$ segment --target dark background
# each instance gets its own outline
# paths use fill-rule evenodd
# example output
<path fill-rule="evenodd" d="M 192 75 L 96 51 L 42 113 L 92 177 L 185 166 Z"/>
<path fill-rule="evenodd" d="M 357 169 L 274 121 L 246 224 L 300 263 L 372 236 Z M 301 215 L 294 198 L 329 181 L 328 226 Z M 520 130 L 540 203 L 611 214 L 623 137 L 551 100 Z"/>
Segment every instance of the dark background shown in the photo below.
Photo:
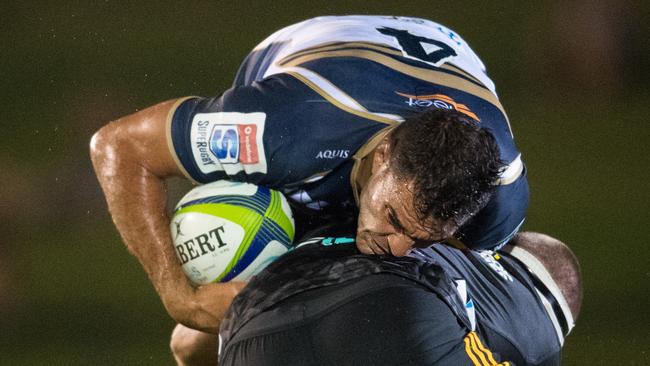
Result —
<path fill-rule="evenodd" d="M 487 6 L 481 1 L 444 2 L 438 1 L 252 1 L 239 3 L 212 1 L 167 2 L 163 1 L 118 2 L 118 1 L 41 2 L 37 5 L 2 5 L 0 29 L 2 104 L 0 163 L 0 299 L 0 365 L 169 365 L 173 362 L 167 347 L 173 325 L 136 260 L 128 254 L 111 222 L 87 154 L 90 137 L 104 123 L 166 99 L 188 95 L 216 95 L 229 87 L 240 61 L 254 45 L 279 28 L 316 15 L 353 13 L 420 16 L 445 24 L 463 36 L 484 61 L 507 110 L 529 171 L 533 199 L 525 229 L 546 232 L 570 244 L 582 263 L 585 289 L 583 312 L 572 335 L 567 340 L 564 357 L 566 365 L 650 364 L 650 318 L 648 310 L 650 271 L 648 249 L 648 128 L 645 124 L 650 112 L 650 81 L 648 5 L 626 1 L 500 1 Z M 178 180 L 171 185 L 177 193 L 189 187 Z"/>

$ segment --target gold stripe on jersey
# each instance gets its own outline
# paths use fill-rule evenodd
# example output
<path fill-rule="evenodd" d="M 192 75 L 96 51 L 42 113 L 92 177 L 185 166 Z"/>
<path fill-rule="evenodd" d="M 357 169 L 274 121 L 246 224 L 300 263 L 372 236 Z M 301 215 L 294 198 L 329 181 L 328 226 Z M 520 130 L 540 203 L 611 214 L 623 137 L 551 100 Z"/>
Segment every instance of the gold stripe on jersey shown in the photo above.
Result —
<path fill-rule="evenodd" d="M 487 357 L 486 364 L 492 365 L 496 365 L 498 364 L 495 359 L 494 359 L 492 354 L 482 343 L 478 336 L 475 332 L 470 332 L 470 336 L 474 341 L 478 350 L 478 352 L 480 352 Z"/>
<path fill-rule="evenodd" d="M 516 181 L 522 174 L 524 169 L 524 165 L 521 159 L 521 153 L 507 165 L 506 169 L 501 172 L 501 176 L 497 183 L 499 185 L 508 185 Z"/>
<path fill-rule="evenodd" d="M 390 47 L 374 43 L 364 42 L 331 42 L 308 48 L 298 52 L 291 54 L 276 62 L 277 65 L 282 66 L 294 59 L 301 56 L 327 51 L 352 50 L 362 48 L 367 48 L 397 56 L 405 56 L 403 52 Z M 485 87 L 484 83 L 472 75 L 450 63 L 445 63 L 437 67 L 439 68 L 448 70 L 459 74 L 473 81 L 481 86 Z"/>
<path fill-rule="evenodd" d="M 464 339 L 465 347 L 465 351 L 474 366 L 482 366 L 482 365 L 479 361 L 479 360 L 472 350 L 469 338 L 467 335 Z"/>
<path fill-rule="evenodd" d="M 470 74 L 450 63 L 444 63 L 438 67 L 448 70 L 461 74 L 467 78 L 471 79 L 476 83 L 483 86 L 483 87 L 487 88 L 481 81 Z M 513 135 L 511 125 L 508 116 L 505 112 L 504 108 L 500 104 L 497 106 L 503 114 L 504 117 L 508 126 L 508 129 L 512 137 Z"/>
<path fill-rule="evenodd" d="M 275 63 L 281 66 L 298 57 L 310 54 L 326 51 L 349 49 L 368 48 L 385 53 L 392 54 L 398 56 L 403 56 L 402 52 L 393 48 L 374 43 L 366 42 L 329 42 L 305 49 L 287 56 Z"/>
<path fill-rule="evenodd" d="M 505 362 L 499 363 L 495 360 L 491 352 L 483 345 L 478 336 L 475 332 L 469 332 L 464 339 L 465 349 L 468 356 L 472 361 L 474 366 L 508 366 L 511 364 L 509 362 Z"/>
<path fill-rule="evenodd" d="M 199 98 L 195 96 L 188 96 L 177 99 L 172 106 L 169 111 L 166 118 L 166 129 L 167 145 L 173 159 L 175 163 L 184 176 L 188 178 L 192 182 L 195 184 L 199 184 L 187 171 L 181 162 L 177 155 L 173 144 L 172 133 L 172 123 L 174 114 L 178 107 L 185 101 L 190 99 Z"/>
<path fill-rule="evenodd" d="M 484 100 L 490 103 L 500 110 L 505 117 L 506 115 L 505 111 L 497 97 L 488 89 L 483 86 L 477 85 L 470 81 L 458 76 L 439 71 L 414 66 L 404 63 L 389 56 L 374 51 L 361 49 L 353 49 L 351 50 L 323 51 L 294 58 L 281 65 L 287 67 L 298 66 L 306 62 L 325 58 L 346 57 L 355 57 L 370 60 L 407 75 L 435 84 L 453 88 L 471 94 Z"/>
<path fill-rule="evenodd" d="M 299 80 L 324 98 L 333 105 L 347 112 L 358 116 L 367 119 L 390 125 L 398 123 L 398 121 L 369 112 L 352 98 L 339 89 L 340 93 L 346 95 L 354 104 L 359 106 L 359 109 L 355 109 L 348 106 L 338 100 L 333 96 L 328 93 L 322 88 L 304 76 L 297 72 L 293 71 L 284 71 L 288 74 Z M 331 87 L 335 87 L 332 83 Z"/>
<path fill-rule="evenodd" d="M 448 63 L 445 63 L 437 67 L 452 71 L 453 72 L 458 73 L 472 80 L 476 83 L 481 85 L 484 87 L 486 86 L 479 80 L 472 75 L 459 68 L 452 64 Z"/>
<path fill-rule="evenodd" d="M 353 98 L 331 82 L 320 75 L 308 69 L 298 67 L 294 67 L 289 70 L 286 70 L 287 73 L 294 75 L 295 74 L 299 75 L 311 83 L 315 87 L 319 89 L 318 93 L 322 95 L 326 94 L 341 104 L 346 104 L 348 107 L 361 112 L 366 112 L 370 113 L 368 110 Z M 334 93 L 331 93 L 325 90 L 329 88 Z M 310 73 L 313 77 L 312 78 L 308 77 Z M 309 87 L 313 89 L 312 86 Z"/>

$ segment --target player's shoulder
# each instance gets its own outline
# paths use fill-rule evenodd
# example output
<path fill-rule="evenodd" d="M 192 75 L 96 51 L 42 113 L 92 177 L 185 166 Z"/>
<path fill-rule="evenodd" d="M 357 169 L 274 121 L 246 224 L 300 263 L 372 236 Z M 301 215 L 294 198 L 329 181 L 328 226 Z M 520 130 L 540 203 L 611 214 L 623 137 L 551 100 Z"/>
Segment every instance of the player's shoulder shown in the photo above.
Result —
<path fill-rule="evenodd" d="M 295 77 L 288 73 L 279 73 L 245 86 L 234 86 L 216 97 L 196 97 L 188 98 L 178 105 L 173 113 L 173 122 L 180 126 L 184 125 L 201 126 L 200 120 L 206 120 L 202 123 L 206 125 L 211 123 L 221 125 L 240 124 L 245 119 L 250 119 L 252 114 L 259 114 L 259 119 L 264 120 L 268 129 L 269 124 L 286 128 L 294 127 L 290 134 L 288 129 L 283 137 L 290 138 L 299 132 L 301 126 L 323 122 L 330 118 L 337 110 L 323 110 L 327 103 L 321 103 L 322 97 L 317 93 Z"/>
<path fill-rule="evenodd" d="M 270 108 L 284 108 L 291 109 L 297 104 L 305 102 L 309 100 L 308 96 L 309 88 L 304 84 L 288 73 L 280 73 L 268 76 L 261 80 L 253 82 L 249 85 L 237 85 L 224 92 L 220 97 L 220 102 L 225 110 L 231 109 L 246 110 L 250 110 Z"/>

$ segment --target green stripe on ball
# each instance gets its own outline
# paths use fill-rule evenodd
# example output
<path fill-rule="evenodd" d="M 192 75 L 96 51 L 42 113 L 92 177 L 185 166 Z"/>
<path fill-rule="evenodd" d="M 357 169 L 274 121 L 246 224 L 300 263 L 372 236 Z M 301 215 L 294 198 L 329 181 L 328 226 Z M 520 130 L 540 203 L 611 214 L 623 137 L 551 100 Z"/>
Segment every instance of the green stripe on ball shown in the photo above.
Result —
<path fill-rule="evenodd" d="M 294 228 L 289 217 L 286 214 L 282 208 L 281 201 L 281 197 L 279 192 L 271 189 L 271 198 L 269 206 L 264 215 L 266 217 L 268 217 L 277 223 L 285 232 L 289 237 L 292 241 L 294 237 Z"/>
<path fill-rule="evenodd" d="M 235 254 L 228 264 L 225 269 L 213 282 L 218 282 L 229 273 L 242 256 L 248 249 L 255 235 L 262 224 L 264 217 L 258 214 L 249 208 L 219 203 L 207 203 L 203 204 L 194 205 L 183 208 L 175 213 L 176 215 L 185 213 L 194 212 L 207 214 L 229 220 L 244 228 L 244 237 Z M 279 200 L 279 197 L 275 200 Z M 270 200 L 273 202 L 273 198 Z"/>

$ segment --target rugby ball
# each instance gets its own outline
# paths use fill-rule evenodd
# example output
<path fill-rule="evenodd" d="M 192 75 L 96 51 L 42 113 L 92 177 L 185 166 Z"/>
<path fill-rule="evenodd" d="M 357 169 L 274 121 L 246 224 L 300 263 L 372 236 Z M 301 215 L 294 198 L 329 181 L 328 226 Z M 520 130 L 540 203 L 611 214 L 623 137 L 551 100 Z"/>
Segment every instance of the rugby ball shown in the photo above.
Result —
<path fill-rule="evenodd" d="M 215 282 L 226 282 L 232 280 L 246 281 L 275 259 L 289 250 L 293 241 L 295 228 L 294 221 L 288 202 L 280 192 L 264 187 L 252 184 L 227 181 L 223 180 L 195 187 L 182 198 L 176 206 L 171 219 L 170 226 L 175 251 L 185 273 L 192 282 L 197 285 Z"/>

